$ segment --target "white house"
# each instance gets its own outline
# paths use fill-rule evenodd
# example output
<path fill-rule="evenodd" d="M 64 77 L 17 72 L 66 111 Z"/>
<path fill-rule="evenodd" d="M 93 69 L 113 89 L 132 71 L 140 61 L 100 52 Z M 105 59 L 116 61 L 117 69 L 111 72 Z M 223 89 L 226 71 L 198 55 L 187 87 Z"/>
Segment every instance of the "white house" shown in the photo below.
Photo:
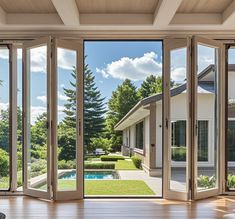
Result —
<path fill-rule="evenodd" d="M 123 132 L 123 140 L 122 153 L 125 155 L 132 155 L 134 154 L 141 157 L 143 168 L 151 175 L 157 175 L 162 167 L 162 93 L 145 98 L 137 104 L 116 124 L 115 129 Z M 214 139 L 215 103 L 215 91 L 216 87 L 215 78 L 214 65 L 210 65 L 198 75 L 198 105 L 197 109 L 198 121 L 198 156 L 199 166 L 206 167 L 214 166 L 214 158 L 213 154 L 215 137 Z M 171 131 L 172 153 L 172 166 L 177 167 L 185 167 L 186 151 L 186 118 L 187 114 L 186 87 L 186 82 L 171 89 Z M 233 133 L 235 133 L 235 113 L 233 105 L 235 98 L 235 91 L 234 87 L 235 83 L 235 65 L 229 65 L 228 79 L 228 98 L 231 105 L 228 111 L 229 120 L 228 125 L 230 132 L 228 132 L 228 148 L 235 146 L 235 137 Z M 235 154 L 229 154 L 229 161 L 235 161 Z"/>

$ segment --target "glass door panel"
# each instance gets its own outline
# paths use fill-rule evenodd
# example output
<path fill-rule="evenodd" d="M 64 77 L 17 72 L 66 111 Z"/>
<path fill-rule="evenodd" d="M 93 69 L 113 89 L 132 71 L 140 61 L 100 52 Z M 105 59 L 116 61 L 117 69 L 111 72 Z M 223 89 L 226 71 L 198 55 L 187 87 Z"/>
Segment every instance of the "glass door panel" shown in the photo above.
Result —
<path fill-rule="evenodd" d="M 189 158 L 188 154 L 190 151 L 188 134 L 189 122 L 188 114 L 189 108 L 188 80 L 189 70 L 188 66 L 189 60 L 188 48 L 189 42 L 187 39 L 165 39 L 164 64 L 165 73 L 164 90 L 164 95 L 165 102 L 164 106 L 165 110 L 165 114 L 164 145 L 165 145 L 164 160 L 165 164 L 164 177 L 165 183 L 164 194 L 164 198 L 187 200 L 189 199 L 188 185 L 189 167 L 188 169 Z"/>
<path fill-rule="evenodd" d="M 3 190 L 9 190 L 10 188 L 10 163 L 11 161 L 10 156 L 11 152 L 10 143 L 10 127 L 9 123 L 10 115 L 9 103 L 10 93 L 10 69 L 9 62 L 10 64 L 9 49 L 5 46 L 0 46 L 0 67 L 1 65 L 0 72 L 0 164 L 1 162 L 0 171 L 0 191 Z"/>
<path fill-rule="evenodd" d="M 194 159 L 193 163 L 194 167 L 194 199 L 207 197 L 218 193 L 219 177 L 219 129 L 219 110 L 218 106 L 219 98 L 219 81 L 221 72 L 220 65 L 221 44 L 216 41 L 206 39 L 198 37 L 194 38 L 195 49 L 194 53 L 195 57 L 195 68 L 196 74 L 194 74 L 195 86 L 195 116 L 194 155 Z"/>
<path fill-rule="evenodd" d="M 50 93 L 48 85 L 50 81 L 50 59 L 48 58 L 50 53 L 50 38 L 44 38 L 34 41 L 28 42 L 23 45 L 24 67 L 24 102 L 23 106 L 24 118 L 24 190 L 25 194 L 50 199 L 50 184 L 51 186 L 50 175 L 51 166 L 50 163 L 50 114 Z"/>
<path fill-rule="evenodd" d="M 225 139 L 226 144 L 225 146 L 226 152 L 225 150 L 226 156 L 225 154 L 226 160 L 226 172 L 225 170 L 226 176 L 226 191 L 234 192 L 235 190 L 235 112 L 234 108 L 235 104 L 235 98 L 234 79 L 234 75 L 235 53 L 235 46 L 233 45 L 227 49 L 227 55 L 228 61 L 226 69 L 227 69 L 226 74 L 226 96 L 227 96 L 225 105 L 226 117 L 226 141 Z"/>
<path fill-rule="evenodd" d="M 82 71 L 81 69 L 83 56 L 79 52 L 82 43 L 72 43 L 67 41 L 55 40 L 55 73 L 54 77 L 56 83 L 53 92 L 54 97 L 53 100 L 53 104 L 55 111 L 53 119 L 53 123 L 55 124 L 53 135 L 54 135 L 55 149 L 54 159 L 55 169 L 55 182 L 54 187 L 55 195 L 55 199 L 60 200 L 82 198 L 82 187 L 83 183 L 82 170 L 82 157 L 83 157 L 81 140 L 82 122 L 82 100 L 81 102 L 82 94 L 81 90 L 83 84 L 78 82 L 82 76 Z"/>

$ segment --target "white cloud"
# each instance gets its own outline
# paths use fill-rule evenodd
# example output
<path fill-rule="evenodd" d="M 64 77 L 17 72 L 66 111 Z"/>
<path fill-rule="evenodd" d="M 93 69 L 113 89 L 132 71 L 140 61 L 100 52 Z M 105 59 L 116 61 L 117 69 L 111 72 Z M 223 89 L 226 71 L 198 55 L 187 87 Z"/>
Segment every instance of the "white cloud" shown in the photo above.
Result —
<path fill-rule="evenodd" d="M 58 91 L 58 99 L 64 101 L 65 101 L 69 98 L 67 96 Z M 41 101 L 45 104 L 47 103 L 47 97 L 44 95 L 40 96 L 37 96 L 36 98 Z"/>
<path fill-rule="evenodd" d="M 172 67 L 171 72 L 171 78 L 173 81 L 180 82 L 184 81 L 186 78 L 186 68 L 184 67 L 180 67 L 173 69 Z"/>
<path fill-rule="evenodd" d="M 35 124 L 36 119 L 37 121 L 38 116 L 42 114 L 43 113 L 47 112 L 46 107 L 40 106 L 31 106 L 31 124 Z M 65 115 L 63 111 L 64 111 L 65 107 L 64 109 L 64 106 L 62 106 L 58 105 L 58 116 L 60 117 L 59 120 L 62 120 L 64 116 Z M 1 107 L 1 102 L 0 105 Z"/>
<path fill-rule="evenodd" d="M 34 72 L 41 72 L 45 73 L 47 69 L 47 48 L 46 46 L 42 46 L 40 47 L 36 47 L 30 50 L 30 63 L 31 71 Z M 73 70 L 73 69 L 76 65 L 76 52 L 72 50 L 62 49 L 63 48 L 58 48 L 58 67 L 64 69 L 69 70 Z M 8 59 L 9 57 L 9 50 L 7 49 L 1 49 L 0 52 L 0 58 L 4 59 Z M 18 49 L 17 53 L 17 57 L 18 59 L 22 59 L 22 49 Z"/>
<path fill-rule="evenodd" d="M 106 78 L 111 77 L 123 80 L 127 78 L 136 81 L 140 80 L 144 80 L 147 76 L 151 74 L 158 75 L 162 73 L 162 64 L 156 61 L 158 55 L 154 52 L 148 52 L 150 53 L 145 53 L 142 57 L 132 58 L 126 57 L 122 57 L 120 60 L 114 61 L 109 64 L 107 64 L 105 68 L 101 69 L 97 68 L 96 72 L 101 74 Z"/>
<path fill-rule="evenodd" d="M 63 69 L 69 70 L 73 70 L 76 65 L 76 53 L 75 51 L 66 49 L 58 48 L 57 52 L 58 56 L 58 66 Z"/>
<path fill-rule="evenodd" d="M 43 96 L 37 96 L 37 99 L 41 101 L 45 104 L 46 104 L 47 100 L 47 98 L 44 94 Z"/>
<path fill-rule="evenodd" d="M 43 113 L 45 113 L 47 111 L 46 108 L 47 107 L 39 106 L 31 106 L 31 124 L 34 124 L 37 119 L 37 117 Z"/>
<path fill-rule="evenodd" d="M 3 48 L 1 49 L 0 50 L 0 58 L 5 59 L 9 59 L 9 50 L 7 48 Z"/>
<path fill-rule="evenodd" d="M 46 46 L 42 46 L 40 47 L 32 48 L 30 51 L 30 70 L 33 72 L 41 72 L 45 73 L 47 69 L 47 64 L 46 60 L 47 54 L 47 48 Z"/>
<path fill-rule="evenodd" d="M 69 98 L 63 94 L 62 93 L 58 91 L 58 99 L 65 101 Z"/>
<path fill-rule="evenodd" d="M 0 110 L 7 110 L 9 106 L 9 103 L 0 103 Z"/>

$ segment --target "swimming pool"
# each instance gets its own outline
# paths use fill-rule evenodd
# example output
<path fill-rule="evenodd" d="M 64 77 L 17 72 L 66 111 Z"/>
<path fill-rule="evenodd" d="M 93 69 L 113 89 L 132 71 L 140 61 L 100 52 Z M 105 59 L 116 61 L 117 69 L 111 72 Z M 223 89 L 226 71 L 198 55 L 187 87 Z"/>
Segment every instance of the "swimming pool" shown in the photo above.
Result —
<path fill-rule="evenodd" d="M 92 179 L 97 180 L 100 179 L 98 180 L 106 179 L 104 180 L 111 179 L 119 179 L 119 176 L 117 172 L 115 171 L 84 171 L 84 179 L 87 180 L 92 180 Z M 72 180 L 76 178 L 76 172 L 74 171 L 70 171 L 72 172 L 67 172 L 63 174 L 59 177 L 59 179 L 70 180 L 70 179 Z"/>

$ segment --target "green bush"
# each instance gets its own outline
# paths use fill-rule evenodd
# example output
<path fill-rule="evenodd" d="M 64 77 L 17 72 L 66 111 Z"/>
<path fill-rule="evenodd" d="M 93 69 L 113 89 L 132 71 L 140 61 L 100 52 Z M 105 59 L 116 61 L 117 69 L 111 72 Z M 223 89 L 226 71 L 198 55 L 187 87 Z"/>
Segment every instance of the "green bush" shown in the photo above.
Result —
<path fill-rule="evenodd" d="M 63 160 L 60 160 L 58 163 L 58 169 L 75 169 L 76 168 L 76 164 L 75 161 L 71 160 L 67 161 Z"/>
<path fill-rule="evenodd" d="M 227 178 L 227 184 L 228 188 L 235 188 L 235 175 L 231 174 L 229 174 Z"/>
<path fill-rule="evenodd" d="M 9 156 L 7 152 L 5 150 L 1 149 L 0 150 L 0 175 L 1 177 L 8 176 L 9 174 Z"/>
<path fill-rule="evenodd" d="M 91 138 L 91 140 L 90 147 L 94 150 L 98 148 L 102 149 L 107 153 L 111 151 L 111 141 L 110 139 L 99 137 L 101 138 Z"/>
<path fill-rule="evenodd" d="M 101 161 L 112 161 L 122 160 L 126 159 L 122 156 L 112 155 L 104 155 L 100 156 Z"/>
<path fill-rule="evenodd" d="M 93 158 L 99 158 L 101 156 L 97 155 L 85 155 L 84 158 L 85 162 L 87 160 L 91 160 Z"/>
<path fill-rule="evenodd" d="M 176 147 L 172 146 L 171 148 L 172 152 L 172 160 L 175 161 L 186 161 L 186 147 L 182 146 L 179 147 L 175 146 Z"/>
<path fill-rule="evenodd" d="M 43 174 L 47 172 L 47 161 L 43 159 L 32 159 L 30 174 L 31 177 L 35 177 Z"/>
<path fill-rule="evenodd" d="M 135 167 L 140 169 L 141 167 L 142 160 L 138 157 L 137 156 L 133 156 L 131 157 L 133 164 L 134 162 Z"/>
<path fill-rule="evenodd" d="M 17 174 L 17 187 L 21 187 L 22 185 L 22 171 L 18 171 Z"/>
<path fill-rule="evenodd" d="M 87 162 L 84 164 L 84 168 L 87 169 L 113 169 L 115 168 L 115 164 L 113 163 L 104 163 L 100 162 L 100 163 Z"/>
<path fill-rule="evenodd" d="M 210 189 L 208 188 L 214 188 L 215 186 L 216 181 L 215 176 L 211 176 L 211 177 L 204 175 L 200 175 L 197 180 L 198 187 Z"/>

